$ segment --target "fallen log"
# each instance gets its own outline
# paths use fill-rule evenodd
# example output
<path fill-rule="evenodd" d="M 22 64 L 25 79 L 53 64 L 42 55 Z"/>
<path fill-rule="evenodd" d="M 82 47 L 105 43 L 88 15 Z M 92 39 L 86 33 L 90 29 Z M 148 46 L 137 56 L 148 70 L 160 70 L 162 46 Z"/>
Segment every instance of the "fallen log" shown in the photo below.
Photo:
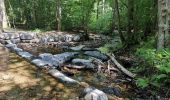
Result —
<path fill-rule="evenodd" d="M 115 58 L 114 54 L 108 55 L 110 58 L 114 63 L 120 71 L 121 71 L 128 76 L 132 78 L 133 78 L 137 75 L 135 74 L 134 74 L 129 71 L 120 64 Z"/>

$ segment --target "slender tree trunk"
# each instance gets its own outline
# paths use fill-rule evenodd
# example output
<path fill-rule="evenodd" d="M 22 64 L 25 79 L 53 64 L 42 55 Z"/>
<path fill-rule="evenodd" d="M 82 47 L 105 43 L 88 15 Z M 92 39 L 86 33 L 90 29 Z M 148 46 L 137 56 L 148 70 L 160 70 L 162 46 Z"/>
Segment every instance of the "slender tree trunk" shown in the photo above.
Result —
<path fill-rule="evenodd" d="M 118 31 L 122 42 L 125 42 L 125 40 L 120 28 L 120 19 L 119 6 L 118 0 L 115 0 L 115 8 L 117 16 L 118 22 L 118 26 L 117 24 L 118 28 Z"/>
<path fill-rule="evenodd" d="M 134 42 L 134 0 L 128 0 L 128 27 L 127 31 L 128 35 L 128 41 L 127 39 L 128 45 L 135 43 Z"/>
<path fill-rule="evenodd" d="M 56 17 L 57 15 L 57 31 L 61 31 L 61 0 L 57 0 L 57 10 L 56 15 L 57 13 Z"/>
<path fill-rule="evenodd" d="M 105 0 L 102 0 L 102 13 L 104 17 L 105 11 Z"/>
<path fill-rule="evenodd" d="M 99 0 L 97 0 L 97 6 L 96 15 L 96 19 L 100 18 L 99 17 L 99 2 L 100 4 Z"/>
<path fill-rule="evenodd" d="M 115 11 L 116 8 L 114 2 L 115 4 L 115 0 L 113 0 L 112 11 L 112 20 L 111 31 L 114 32 L 115 28 L 115 23 L 116 19 L 115 14 L 116 16 L 116 9 Z"/>

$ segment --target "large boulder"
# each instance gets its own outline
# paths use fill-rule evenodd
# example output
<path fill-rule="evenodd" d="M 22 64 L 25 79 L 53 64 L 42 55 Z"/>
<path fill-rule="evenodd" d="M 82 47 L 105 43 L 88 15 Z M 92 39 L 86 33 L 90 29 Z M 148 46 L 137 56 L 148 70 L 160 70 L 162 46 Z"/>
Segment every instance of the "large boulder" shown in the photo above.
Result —
<path fill-rule="evenodd" d="M 109 59 L 108 56 L 98 51 L 87 51 L 83 54 L 90 56 L 100 59 L 104 61 L 107 61 Z"/>
<path fill-rule="evenodd" d="M 15 39 L 19 38 L 19 34 L 13 33 L 3 33 L 1 34 L 0 35 L 0 39 L 8 40 L 11 39 Z"/>
<path fill-rule="evenodd" d="M 11 39 L 11 42 L 15 44 L 20 43 L 21 42 L 20 38 L 16 38 L 18 39 Z"/>
<path fill-rule="evenodd" d="M 31 40 L 35 38 L 36 38 L 36 33 L 20 33 L 20 39 L 23 40 Z"/>
<path fill-rule="evenodd" d="M 90 68 L 94 68 L 95 66 L 92 62 L 92 60 L 78 59 L 74 59 L 73 58 L 72 63 L 77 65 L 80 66 L 85 66 L 85 68 L 89 69 Z"/>
<path fill-rule="evenodd" d="M 87 88 L 86 87 L 84 91 L 86 94 L 84 98 L 86 100 L 108 100 L 108 98 L 106 94 L 102 91 L 94 88 L 88 87 Z"/>
<path fill-rule="evenodd" d="M 70 60 L 77 55 L 79 54 L 76 52 L 64 52 L 66 53 L 58 54 L 54 55 L 54 61 L 56 61 L 60 64 L 62 65 L 64 63 Z"/>
<path fill-rule="evenodd" d="M 33 57 L 33 55 L 28 52 L 18 52 L 18 56 L 19 55 L 24 58 L 28 60 L 31 60 Z"/>

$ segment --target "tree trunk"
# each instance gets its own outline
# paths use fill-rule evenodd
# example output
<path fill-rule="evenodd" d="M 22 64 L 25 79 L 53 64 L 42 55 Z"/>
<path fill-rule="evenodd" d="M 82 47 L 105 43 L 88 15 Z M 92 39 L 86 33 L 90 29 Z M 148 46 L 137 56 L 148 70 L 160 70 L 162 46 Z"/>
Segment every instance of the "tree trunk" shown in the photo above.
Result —
<path fill-rule="evenodd" d="M 158 0 L 158 33 L 157 37 L 158 35 L 157 40 L 157 50 L 159 50 L 163 49 L 168 46 L 169 42 L 168 44 L 168 41 L 170 37 L 170 25 L 169 27 L 170 23 L 170 14 L 169 16 L 170 10 L 169 11 L 170 7 L 170 1 L 168 0 Z"/>
<path fill-rule="evenodd" d="M 0 3 L 0 33 L 2 33 L 3 29 L 3 18 L 2 7 Z M 1 0 L 0 0 L 1 3 L 3 1 Z"/>
<path fill-rule="evenodd" d="M 0 0 L 0 4 L 2 12 L 2 17 L 3 15 L 2 20 L 2 27 L 4 28 L 8 28 L 7 17 L 6 13 L 5 4 L 4 0 Z"/>
<path fill-rule="evenodd" d="M 56 15 L 57 13 L 56 17 L 57 15 L 57 31 L 61 31 L 61 0 L 57 0 L 57 10 Z"/>
<path fill-rule="evenodd" d="M 128 40 L 128 45 L 134 44 L 135 40 L 134 42 L 134 0 L 128 0 L 128 27 L 127 31 L 128 35 L 128 39 L 127 42 Z"/>
<path fill-rule="evenodd" d="M 100 4 L 99 0 L 97 0 L 97 5 L 96 9 L 97 7 L 96 14 L 96 19 L 100 18 L 99 17 L 99 2 Z"/>
<path fill-rule="evenodd" d="M 117 16 L 118 22 L 118 26 L 117 24 L 118 28 L 118 31 L 122 42 L 125 42 L 125 40 L 120 28 L 120 18 L 119 7 L 118 0 L 115 0 L 115 8 Z"/>
<path fill-rule="evenodd" d="M 104 18 L 105 10 L 105 0 L 102 0 L 102 12 Z"/>

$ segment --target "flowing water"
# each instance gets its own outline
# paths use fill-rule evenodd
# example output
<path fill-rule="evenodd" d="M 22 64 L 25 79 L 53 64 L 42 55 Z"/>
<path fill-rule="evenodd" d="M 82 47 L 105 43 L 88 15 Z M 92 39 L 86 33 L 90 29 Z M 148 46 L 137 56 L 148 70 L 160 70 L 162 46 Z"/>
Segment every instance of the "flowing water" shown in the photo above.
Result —
<path fill-rule="evenodd" d="M 74 100 L 78 100 L 75 98 L 77 98 L 82 95 L 83 90 L 84 89 L 80 87 L 75 85 L 76 86 L 70 86 L 62 83 L 58 81 L 46 73 L 46 72 L 36 68 L 36 67 L 17 55 L 13 53 L 11 53 L 5 48 L 1 45 L 0 48 L 0 59 L 1 57 L 0 64 L 0 99 L 24 100 L 53 100 L 67 100 L 71 99 Z M 93 71 L 89 70 L 84 70 L 68 69 L 64 67 L 61 71 L 62 71 L 70 77 L 81 82 L 86 82 L 92 86 L 102 90 L 104 88 L 108 87 L 108 83 L 109 84 L 113 82 L 113 80 L 106 79 L 108 78 L 103 74 L 99 74 Z M 37 56 L 38 55 L 42 53 L 50 53 L 54 54 L 66 52 L 65 50 L 48 46 L 47 47 L 29 46 L 25 45 L 21 47 L 27 51 L 28 51 Z M 112 84 L 112 88 L 116 85 Z M 82 55 L 79 57 L 83 56 L 82 58 L 86 58 Z M 71 72 L 74 74 L 67 74 Z"/>
<path fill-rule="evenodd" d="M 73 98 L 75 98 L 79 96 L 82 90 L 83 89 L 76 87 L 78 86 L 68 86 L 63 84 L 47 74 L 43 72 L 38 71 L 38 69 L 34 66 L 13 53 L 8 52 L 8 50 L 2 46 L 0 46 L 0 58 L 1 56 L 0 65 L 0 99 L 7 100 L 38 100 L 36 99 L 40 100 L 42 99 L 47 100 L 51 99 L 58 100 L 67 100 Z"/>

